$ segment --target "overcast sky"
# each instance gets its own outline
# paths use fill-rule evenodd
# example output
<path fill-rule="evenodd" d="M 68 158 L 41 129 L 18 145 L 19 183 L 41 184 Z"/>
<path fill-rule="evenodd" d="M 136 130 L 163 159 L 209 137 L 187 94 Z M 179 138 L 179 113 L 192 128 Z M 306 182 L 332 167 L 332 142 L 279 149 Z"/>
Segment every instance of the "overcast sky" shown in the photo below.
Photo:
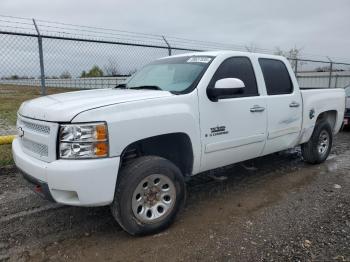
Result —
<path fill-rule="evenodd" d="M 145 1 L 137 0 L 93 0 L 0 0 L 0 14 L 41 19 L 61 22 L 110 28 L 155 34 L 161 34 L 186 38 L 244 45 L 255 45 L 260 48 L 272 49 L 279 47 L 286 49 L 296 46 L 303 49 L 304 54 L 311 54 L 334 57 L 338 60 L 350 62 L 350 0 L 306 0 L 302 1 L 292 0 L 247 0 L 243 1 L 229 0 L 204 1 L 200 0 L 178 0 L 174 1 L 158 0 L 149 0 Z"/>

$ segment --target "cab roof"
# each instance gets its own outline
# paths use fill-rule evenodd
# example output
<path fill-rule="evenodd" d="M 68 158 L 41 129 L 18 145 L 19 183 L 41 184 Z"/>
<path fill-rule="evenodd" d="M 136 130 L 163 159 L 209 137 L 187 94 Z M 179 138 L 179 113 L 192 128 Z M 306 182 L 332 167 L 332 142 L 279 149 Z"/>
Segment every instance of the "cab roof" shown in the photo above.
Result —
<path fill-rule="evenodd" d="M 170 57 L 174 57 L 193 56 L 211 56 L 215 57 L 223 55 L 241 56 L 254 57 L 260 57 L 276 59 L 281 60 L 285 60 L 285 57 L 277 55 L 264 54 L 260 53 L 244 52 L 239 51 L 223 50 L 220 50 L 216 51 L 211 51 L 197 52 L 193 52 L 185 53 L 177 55 L 173 55 Z"/>

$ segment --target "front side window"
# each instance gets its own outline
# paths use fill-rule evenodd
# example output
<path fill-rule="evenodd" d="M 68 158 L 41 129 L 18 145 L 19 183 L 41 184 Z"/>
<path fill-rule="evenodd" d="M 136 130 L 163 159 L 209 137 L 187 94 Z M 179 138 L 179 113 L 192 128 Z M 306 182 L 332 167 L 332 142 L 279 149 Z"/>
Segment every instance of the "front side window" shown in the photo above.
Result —
<path fill-rule="evenodd" d="M 255 75 L 250 59 L 247 57 L 232 57 L 225 60 L 219 67 L 215 73 L 209 85 L 209 88 L 213 88 L 218 80 L 226 78 L 237 78 L 243 81 L 245 87 L 243 93 L 238 94 L 231 96 L 234 97 L 259 96 Z"/>
<path fill-rule="evenodd" d="M 198 81 L 204 73 L 214 57 L 202 56 L 185 56 L 183 57 L 173 57 L 158 60 L 144 67 L 134 75 L 126 85 L 126 88 L 135 89 L 155 89 L 173 92 L 177 93 L 186 92 L 186 90 L 191 89 Z"/>
<path fill-rule="evenodd" d="M 289 94 L 293 93 L 293 85 L 288 71 L 284 63 L 280 60 L 260 58 L 259 61 L 260 67 L 261 67 L 268 95 L 274 95 Z"/>

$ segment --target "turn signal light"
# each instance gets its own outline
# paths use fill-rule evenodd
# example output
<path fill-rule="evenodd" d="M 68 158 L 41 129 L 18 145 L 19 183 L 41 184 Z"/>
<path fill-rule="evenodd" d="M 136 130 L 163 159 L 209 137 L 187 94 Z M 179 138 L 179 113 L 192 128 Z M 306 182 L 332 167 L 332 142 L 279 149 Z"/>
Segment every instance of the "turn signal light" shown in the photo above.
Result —
<path fill-rule="evenodd" d="M 99 157 L 102 157 L 107 155 L 108 153 L 108 145 L 105 143 L 98 143 L 96 144 L 95 145 L 95 155 Z"/>

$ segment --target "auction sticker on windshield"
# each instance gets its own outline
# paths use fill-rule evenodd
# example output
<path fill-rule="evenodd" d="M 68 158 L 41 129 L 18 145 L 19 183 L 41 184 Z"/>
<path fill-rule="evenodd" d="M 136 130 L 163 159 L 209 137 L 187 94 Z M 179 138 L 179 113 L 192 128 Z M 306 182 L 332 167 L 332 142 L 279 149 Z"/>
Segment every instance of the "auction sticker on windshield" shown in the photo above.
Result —
<path fill-rule="evenodd" d="M 197 57 L 192 57 L 187 60 L 188 63 L 208 63 L 210 62 L 212 58 L 211 57 L 207 57 L 195 56 Z"/>

